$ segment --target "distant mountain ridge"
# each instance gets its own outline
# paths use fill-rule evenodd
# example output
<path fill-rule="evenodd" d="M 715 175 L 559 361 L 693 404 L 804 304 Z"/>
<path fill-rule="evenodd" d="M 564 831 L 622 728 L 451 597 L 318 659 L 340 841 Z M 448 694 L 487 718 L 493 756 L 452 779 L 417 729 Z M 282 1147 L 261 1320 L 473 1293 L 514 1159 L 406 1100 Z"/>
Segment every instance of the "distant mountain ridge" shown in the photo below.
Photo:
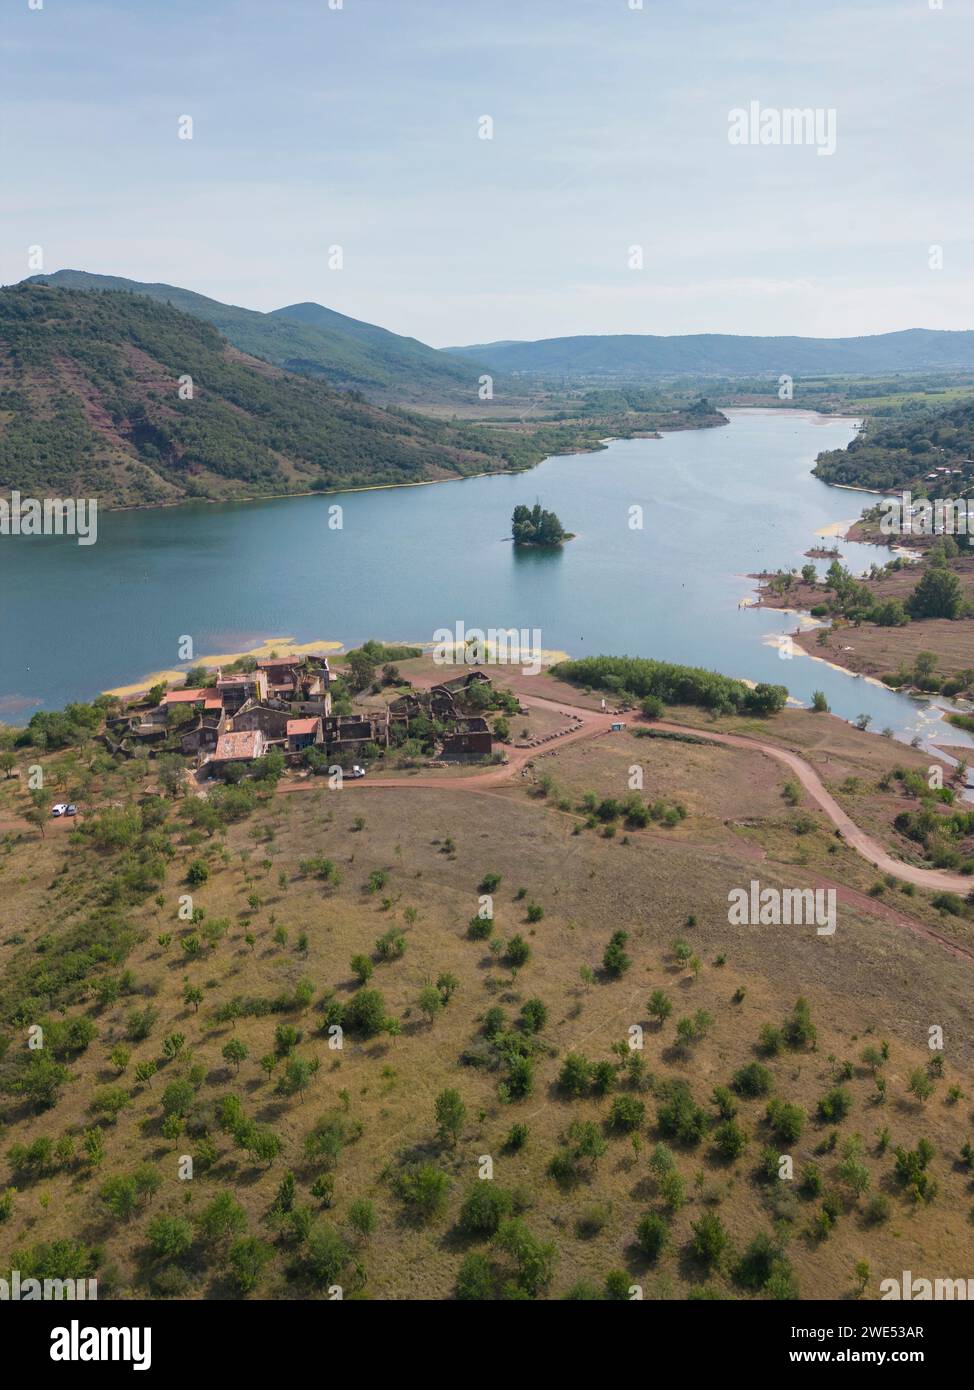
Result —
<path fill-rule="evenodd" d="M 476 403 L 478 390 L 479 364 L 451 358 L 413 338 L 404 337 L 313 303 L 296 304 L 266 313 L 230 305 L 179 287 L 67 269 L 30 277 L 22 283 L 44 283 L 55 287 L 87 291 L 101 290 L 126 291 L 162 302 L 213 325 L 235 348 L 290 371 L 323 378 L 337 390 L 358 390 L 375 401 L 413 403 L 436 401 Z"/>
<path fill-rule="evenodd" d="M 446 356 L 469 356 L 493 371 L 579 379 L 592 377 L 745 376 L 760 374 L 817 375 L 866 375 L 881 372 L 914 372 L 928 370 L 974 370 L 974 331 L 910 329 L 881 335 L 824 339 L 793 336 L 772 337 L 705 334 L 669 336 L 639 335 L 570 336 L 539 340 L 479 344 L 441 350 Z"/>

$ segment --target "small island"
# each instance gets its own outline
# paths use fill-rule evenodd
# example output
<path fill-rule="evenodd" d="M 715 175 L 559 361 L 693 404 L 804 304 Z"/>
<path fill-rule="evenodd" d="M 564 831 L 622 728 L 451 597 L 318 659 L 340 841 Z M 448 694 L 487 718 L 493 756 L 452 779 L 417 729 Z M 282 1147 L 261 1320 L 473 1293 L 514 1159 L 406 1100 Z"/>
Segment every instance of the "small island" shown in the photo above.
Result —
<path fill-rule="evenodd" d="M 542 509 L 539 502 L 532 508 L 522 505 L 515 507 L 512 518 L 512 537 L 516 546 L 558 547 L 565 541 L 574 538 L 573 534 L 565 531 L 557 515 L 553 512 Z"/>

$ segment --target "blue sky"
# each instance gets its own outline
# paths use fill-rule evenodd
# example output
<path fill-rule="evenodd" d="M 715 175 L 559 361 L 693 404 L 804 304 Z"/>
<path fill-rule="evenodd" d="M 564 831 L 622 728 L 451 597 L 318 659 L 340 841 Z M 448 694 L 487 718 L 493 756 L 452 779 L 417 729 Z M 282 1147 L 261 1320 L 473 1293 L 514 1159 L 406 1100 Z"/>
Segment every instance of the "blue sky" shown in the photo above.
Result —
<path fill-rule="evenodd" d="M 871 333 L 909 327 L 974 328 L 971 165 L 974 0 L 844 0 L 642 0 L 509 0 L 344 0 L 340 10 L 318 0 L 45 0 L 4 0 L 0 20 L 0 283 L 27 275 L 28 246 L 43 246 L 45 270 L 68 267 L 177 284 L 260 310 L 309 299 L 439 345 L 577 333 Z M 752 101 L 767 107 L 835 108 L 838 147 L 829 158 L 806 146 L 731 146 L 727 113 Z M 177 139 L 181 115 L 193 117 L 194 140 Z M 344 268 L 328 269 L 328 247 L 343 247 Z M 943 246 L 944 269 L 929 269 L 929 246 Z M 477 138 L 482 115 L 494 119 L 493 140 Z M 627 268 L 632 245 L 643 247 L 643 269 Z"/>

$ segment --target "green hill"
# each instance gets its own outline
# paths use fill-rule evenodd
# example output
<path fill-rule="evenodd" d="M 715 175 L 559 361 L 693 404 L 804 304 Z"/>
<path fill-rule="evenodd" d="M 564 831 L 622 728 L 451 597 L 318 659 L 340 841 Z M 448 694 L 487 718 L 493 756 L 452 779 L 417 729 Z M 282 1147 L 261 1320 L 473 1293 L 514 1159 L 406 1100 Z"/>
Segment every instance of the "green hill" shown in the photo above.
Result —
<path fill-rule="evenodd" d="M 933 370 L 968 370 L 974 367 L 974 332 L 913 329 L 900 332 L 853 338 L 762 337 L 713 334 L 674 336 L 634 335 L 577 336 L 522 342 L 504 342 L 445 349 L 445 355 L 476 359 L 492 371 L 578 380 L 597 377 L 624 379 L 658 376 L 732 376 L 767 373 L 848 375 Z"/>
<path fill-rule="evenodd" d="M 480 368 L 475 361 L 454 359 L 414 339 L 403 337 L 311 303 L 300 304 L 265 313 L 226 304 L 188 290 L 161 283 L 148 283 L 72 270 L 62 270 L 52 274 L 31 277 L 26 283 L 45 283 L 62 289 L 127 291 L 165 303 L 209 323 L 240 350 L 293 372 L 324 377 L 333 388 L 359 390 L 378 401 L 476 403 Z"/>
<path fill-rule="evenodd" d="M 27 283 L 0 290 L 0 495 L 16 489 L 29 496 L 96 496 L 111 505 L 268 495 L 338 487 L 414 482 L 527 465 L 541 456 L 532 444 L 476 426 L 458 426 L 375 405 L 242 354 L 209 325 L 168 304 L 117 291 L 94 293 Z M 192 377 L 193 399 L 180 399 L 180 378 Z"/>
<path fill-rule="evenodd" d="M 968 399 L 946 406 L 915 405 L 890 419 L 871 418 L 864 429 L 844 449 L 825 451 L 818 456 L 814 473 L 827 482 L 882 490 L 903 487 L 923 481 L 926 489 L 932 496 L 969 491 L 974 469 L 974 400 Z M 960 472 L 932 479 L 927 476 L 939 468 L 949 468 Z"/>

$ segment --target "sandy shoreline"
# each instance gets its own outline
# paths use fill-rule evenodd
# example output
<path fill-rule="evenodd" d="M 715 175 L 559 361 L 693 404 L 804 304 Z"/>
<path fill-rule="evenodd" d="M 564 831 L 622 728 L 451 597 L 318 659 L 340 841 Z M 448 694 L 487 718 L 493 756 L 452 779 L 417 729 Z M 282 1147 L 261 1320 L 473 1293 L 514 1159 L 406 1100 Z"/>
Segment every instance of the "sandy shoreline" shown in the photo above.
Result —
<path fill-rule="evenodd" d="M 321 640 L 297 644 L 292 637 L 272 637 L 243 652 L 202 655 L 180 667 L 166 669 L 150 673 L 134 683 L 109 689 L 102 693 L 126 698 L 141 694 L 153 686 L 164 682 L 171 685 L 183 683 L 187 671 L 196 667 L 214 668 L 228 665 L 246 658 L 269 659 L 275 654 L 282 658 L 293 655 L 302 656 L 313 653 L 342 651 L 344 644 L 333 640 Z"/>
<path fill-rule="evenodd" d="M 172 686 L 183 685 L 188 670 L 199 667 L 210 670 L 252 657 L 259 660 L 265 660 L 275 656 L 281 659 L 293 656 L 300 657 L 310 654 L 345 652 L 344 642 L 323 639 L 298 643 L 291 637 L 271 637 L 244 651 L 200 656 L 178 668 L 171 668 L 150 673 L 133 683 L 108 689 L 102 693 L 126 699 L 142 695 L 153 686 L 162 683 Z M 569 652 L 553 649 L 541 649 L 540 658 L 542 666 L 550 666 L 569 658 Z M 398 640 L 389 642 L 385 645 L 414 647 L 426 652 L 445 644 L 428 641 L 419 642 Z M 487 651 L 491 653 L 492 645 L 487 643 Z"/>

